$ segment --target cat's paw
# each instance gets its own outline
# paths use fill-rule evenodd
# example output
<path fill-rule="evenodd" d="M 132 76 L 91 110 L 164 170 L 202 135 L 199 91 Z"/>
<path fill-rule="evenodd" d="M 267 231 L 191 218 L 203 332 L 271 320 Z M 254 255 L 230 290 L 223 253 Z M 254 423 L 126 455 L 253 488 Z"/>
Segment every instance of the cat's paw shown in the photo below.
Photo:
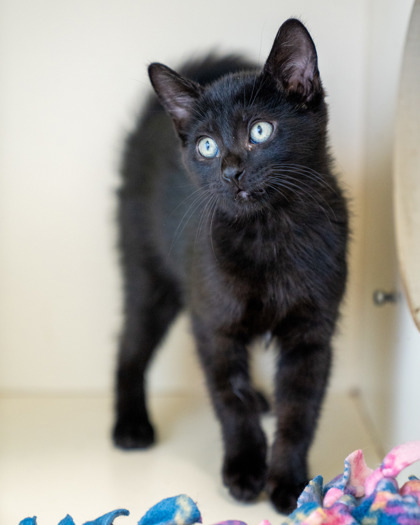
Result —
<path fill-rule="evenodd" d="M 113 438 L 114 444 L 118 447 L 126 450 L 139 449 L 144 449 L 149 447 L 155 442 L 155 435 L 153 427 L 148 420 L 144 421 L 140 421 L 131 419 L 119 419 L 115 425 L 113 432 Z"/>
<path fill-rule="evenodd" d="M 260 456 L 247 455 L 243 455 L 228 459 L 225 459 L 223 467 L 223 481 L 232 496 L 239 501 L 248 502 L 256 499 L 263 489 L 266 481 L 266 466 L 265 459 Z"/>
<path fill-rule="evenodd" d="M 266 489 L 272 503 L 278 512 L 288 514 L 295 510 L 296 506 L 297 500 L 307 484 L 306 480 L 298 483 L 282 478 L 277 479 L 270 477 L 267 483 Z"/>

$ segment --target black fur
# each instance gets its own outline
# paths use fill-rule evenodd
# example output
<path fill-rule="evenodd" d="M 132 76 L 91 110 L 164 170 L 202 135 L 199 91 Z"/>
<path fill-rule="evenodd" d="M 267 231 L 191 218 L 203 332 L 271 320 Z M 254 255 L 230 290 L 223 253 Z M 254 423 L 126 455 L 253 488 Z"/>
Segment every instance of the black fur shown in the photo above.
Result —
<path fill-rule="evenodd" d="M 331 362 L 331 342 L 346 281 L 346 255 L 348 220 L 345 200 L 333 174 L 327 146 L 327 111 L 313 41 L 300 21 L 290 19 L 280 29 L 263 70 L 239 58 L 209 59 L 185 67 L 179 74 L 160 64 L 152 64 L 148 71 L 163 108 L 156 100 L 150 101 L 127 143 L 122 171 L 123 181 L 119 196 L 120 242 L 125 283 L 125 321 L 119 353 L 114 441 L 121 448 L 144 448 L 154 441 L 154 431 L 148 417 L 145 396 L 145 373 L 150 357 L 179 311 L 185 307 L 190 311 L 196 343 L 217 417 L 220 421 L 225 448 L 222 479 L 235 498 L 246 501 L 254 499 L 265 488 L 278 511 L 290 510 L 307 479 L 307 452 L 312 441 L 329 374 Z M 259 420 L 262 398 L 250 384 L 247 347 L 255 339 L 270 331 L 279 346 L 279 364 L 275 382 L 275 411 L 279 424 L 270 456 Z M 250 130 L 256 122 L 268 122 L 273 131 L 265 142 L 256 144 L 250 140 Z M 220 151 L 214 158 L 204 158 L 196 148 L 201 137 L 215 139 Z"/>

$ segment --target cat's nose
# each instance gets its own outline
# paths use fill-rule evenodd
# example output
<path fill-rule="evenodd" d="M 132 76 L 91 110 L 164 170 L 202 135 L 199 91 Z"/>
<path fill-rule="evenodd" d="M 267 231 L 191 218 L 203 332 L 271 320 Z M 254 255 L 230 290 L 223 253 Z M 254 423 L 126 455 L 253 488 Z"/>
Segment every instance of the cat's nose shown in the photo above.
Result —
<path fill-rule="evenodd" d="M 227 167 L 223 168 L 222 175 L 223 179 L 227 182 L 231 183 L 232 182 L 236 184 L 240 181 L 244 174 L 244 170 L 241 168 L 237 166 L 225 166 Z"/>

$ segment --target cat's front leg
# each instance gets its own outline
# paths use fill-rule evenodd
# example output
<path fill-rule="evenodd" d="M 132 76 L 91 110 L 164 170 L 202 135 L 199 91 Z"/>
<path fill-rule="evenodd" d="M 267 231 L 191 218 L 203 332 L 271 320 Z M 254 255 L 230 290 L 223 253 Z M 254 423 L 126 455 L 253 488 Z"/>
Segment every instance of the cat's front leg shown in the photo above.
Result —
<path fill-rule="evenodd" d="M 206 377 L 209 390 L 214 408 L 221 425 L 224 448 L 224 457 L 222 473 L 224 483 L 233 497 L 241 501 L 250 501 L 256 498 L 265 486 L 266 478 L 266 456 L 267 450 L 266 439 L 259 422 L 259 415 L 261 411 L 261 399 L 251 386 L 248 370 L 248 354 L 245 344 L 234 337 L 212 332 L 196 320 L 194 326 L 198 349 Z"/>
<path fill-rule="evenodd" d="M 306 326 L 297 327 L 295 333 L 296 337 L 285 338 L 276 381 L 276 401 L 275 410 L 277 418 L 277 431 L 273 445 L 267 484 L 267 491 L 275 507 L 281 512 L 289 512 L 295 508 L 297 498 L 306 485 L 308 478 L 307 455 L 313 439 L 328 379 L 331 361 L 331 348 L 328 339 L 304 337 Z"/>

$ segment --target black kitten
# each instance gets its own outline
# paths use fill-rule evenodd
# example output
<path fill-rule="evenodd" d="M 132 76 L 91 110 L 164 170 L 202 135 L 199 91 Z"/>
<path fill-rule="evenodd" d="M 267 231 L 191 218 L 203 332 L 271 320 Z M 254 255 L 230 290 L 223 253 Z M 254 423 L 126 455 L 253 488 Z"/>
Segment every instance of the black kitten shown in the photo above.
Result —
<path fill-rule="evenodd" d="M 331 364 L 331 340 L 345 287 L 348 220 L 345 200 L 332 173 L 327 146 L 327 111 L 317 65 L 317 54 L 309 33 L 299 21 L 291 19 L 282 24 L 263 70 L 239 58 L 211 59 L 187 66 L 179 74 L 157 62 L 148 67 L 151 81 L 165 112 L 157 101 L 150 102 L 137 127 L 128 139 L 122 172 L 119 213 L 120 241 L 125 282 L 125 322 L 119 355 L 114 440 L 122 448 L 144 448 L 154 442 L 154 432 L 148 416 L 145 397 L 145 372 L 151 356 L 178 312 L 185 306 L 190 312 L 196 343 L 224 440 L 223 481 L 235 498 L 245 501 L 255 499 L 264 487 L 278 510 L 289 511 L 307 480 L 307 457 L 323 399 Z M 268 461 L 266 439 L 259 422 L 261 397 L 250 384 L 247 347 L 252 340 L 269 332 L 279 345 L 279 364 L 275 382 L 276 437 Z"/>

